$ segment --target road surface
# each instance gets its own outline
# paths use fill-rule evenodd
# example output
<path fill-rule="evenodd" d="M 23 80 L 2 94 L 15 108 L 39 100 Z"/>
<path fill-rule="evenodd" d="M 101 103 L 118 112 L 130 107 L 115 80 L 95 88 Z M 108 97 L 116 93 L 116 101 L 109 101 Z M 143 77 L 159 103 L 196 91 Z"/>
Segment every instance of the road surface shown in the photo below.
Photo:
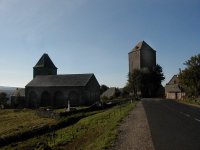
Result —
<path fill-rule="evenodd" d="M 142 101 L 146 114 L 150 129 L 151 135 L 155 150 L 200 150 L 200 108 L 195 107 L 182 104 L 176 102 L 171 100 L 153 99 L 144 99 Z"/>

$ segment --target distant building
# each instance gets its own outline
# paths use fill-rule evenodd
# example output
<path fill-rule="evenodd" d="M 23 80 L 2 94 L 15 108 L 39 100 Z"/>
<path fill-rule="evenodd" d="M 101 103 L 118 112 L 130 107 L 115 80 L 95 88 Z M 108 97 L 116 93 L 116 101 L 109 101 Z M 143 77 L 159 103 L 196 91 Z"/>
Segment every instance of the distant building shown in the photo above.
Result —
<path fill-rule="evenodd" d="M 33 80 L 32 80 L 26 85 L 25 92 L 28 107 L 34 108 L 50 106 L 55 107 L 63 107 L 68 105 L 68 100 L 72 106 L 75 105 L 89 105 L 95 102 L 100 100 L 100 86 L 94 74 L 69 74 L 57 75 L 57 68 L 53 63 L 49 57 L 48 54 L 43 54 L 43 55 L 39 60 L 35 66 L 33 68 Z"/>
<path fill-rule="evenodd" d="M 114 98 L 120 96 L 121 93 L 120 90 L 114 87 L 112 87 L 108 89 L 103 93 L 101 94 L 101 98 L 108 98 L 109 99 Z"/>
<path fill-rule="evenodd" d="M 183 99 L 185 95 L 185 93 L 181 88 L 179 84 L 179 82 L 178 75 L 174 75 L 168 83 L 166 84 L 165 89 L 165 94 L 167 99 Z"/>
<path fill-rule="evenodd" d="M 6 96 L 8 99 L 6 103 L 9 105 L 11 105 L 11 96 L 13 92 L 14 92 L 16 88 L 14 87 L 6 87 L 0 86 L 0 93 L 3 93 L 1 92 L 6 93 Z"/>
<path fill-rule="evenodd" d="M 16 90 L 12 93 L 10 97 L 11 99 L 11 107 L 14 108 L 20 108 L 25 107 L 25 88 L 16 88 Z"/>
<path fill-rule="evenodd" d="M 156 65 L 156 51 L 149 46 L 145 41 L 142 41 L 138 43 L 131 51 L 128 55 L 129 55 L 129 73 L 133 73 L 135 69 L 144 70 L 152 70 Z"/>

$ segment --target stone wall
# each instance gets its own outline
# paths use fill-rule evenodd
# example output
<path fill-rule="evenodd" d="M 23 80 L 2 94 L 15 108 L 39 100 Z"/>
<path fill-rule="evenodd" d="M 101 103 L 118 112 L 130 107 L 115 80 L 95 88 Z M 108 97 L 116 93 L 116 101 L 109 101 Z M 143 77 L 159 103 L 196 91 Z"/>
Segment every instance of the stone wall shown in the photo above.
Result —
<path fill-rule="evenodd" d="M 54 107 L 66 107 L 69 101 L 72 106 L 81 105 L 88 105 L 92 104 L 100 99 L 100 87 L 95 77 L 93 76 L 90 80 L 86 86 L 82 87 L 26 87 L 25 91 L 26 99 L 27 104 L 25 105 L 28 107 L 34 108 L 51 106 Z"/>
<path fill-rule="evenodd" d="M 129 72 L 132 73 L 133 73 L 135 69 L 140 69 L 141 65 L 140 67 L 140 52 L 138 49 L 137 51 L 133 51 L 129 53 Z"/>
<path fill-rule="evenodd" d="M 146 47 L 144 47 L 141 51 L 141 68 L 146 69 L 153 69 L 156 65 L 156 51 L 153 50 L 153 49 Z"/>
<path fill-rule="evenodd" d="M 85 88 L 85 94 L 84 94 L 86 98 L 87 100 L 88 98 L 87 102 L 88 104 L 92 104 L 97 101 L 100 101 L 100 86 L 96 78 L 95 77 L 94 75 L 90 80 Z"/>
<path fill-rule="evenodd" d="M 34 68 L 33 73 L 33 77 L 35 77 L 37 75 L 57 75 L 57 69 L 49 68 L 42 68 L 36 67 L 38 68 Z"/>
<path fill-rule="evenodd" d="M 185 94 L 184 92 L 169 92 L 167 93 L 166 94 L 166 98 L 169 99 L 178 99 L 179 100 L 184 98 Z"/>
<path fill-rule="evenodd" d="M 69 100 L 71 105 L 79 105 L 82 101 L 82 95 L 83 88 L 81 87 L 27 87 L 26 90 L 26 98 L 28 102 L 28 106 L 33 107 L 37 107 L 41 106 L 45 107 L 47 106 L 60 107 L 67 106 Z"/>
<path fill-rule="evenodd" d="M 156 65 L 156 51 L 155 51 L 149 47 L 145 47 L 140 50 L 136 50 L 129 53 L 129 72 L 132 73 L 133 73 L 135 69 L 153 69 Z"/>

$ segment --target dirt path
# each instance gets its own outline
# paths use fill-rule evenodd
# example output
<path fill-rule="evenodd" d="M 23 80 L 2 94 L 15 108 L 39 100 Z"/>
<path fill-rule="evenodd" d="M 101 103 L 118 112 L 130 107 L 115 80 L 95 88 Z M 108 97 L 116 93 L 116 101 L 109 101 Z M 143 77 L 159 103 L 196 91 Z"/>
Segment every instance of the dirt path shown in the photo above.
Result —
<path fill-rule="evenodd" d="M 116 140 L 114 148 L 111 149 L 114 150 L 154 150 L 154 148 L 151 136 L 147 119 L 142 102 L 139 102 L 134 110 L 130 112 L 130 114 L 124 120 L 120 126 L 119 129 L 120 134 L 119 135 L 117 140 Z"/>

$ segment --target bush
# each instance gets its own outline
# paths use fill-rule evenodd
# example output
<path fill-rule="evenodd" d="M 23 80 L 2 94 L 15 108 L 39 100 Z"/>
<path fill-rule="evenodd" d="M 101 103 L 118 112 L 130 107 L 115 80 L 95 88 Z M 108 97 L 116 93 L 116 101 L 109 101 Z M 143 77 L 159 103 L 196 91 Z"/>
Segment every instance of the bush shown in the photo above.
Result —
<path fill-rule="evenodd" d="M 110 99 L 106 96 L 103 96 L 101 99 L 102 102 L 105 102 Z"/>

